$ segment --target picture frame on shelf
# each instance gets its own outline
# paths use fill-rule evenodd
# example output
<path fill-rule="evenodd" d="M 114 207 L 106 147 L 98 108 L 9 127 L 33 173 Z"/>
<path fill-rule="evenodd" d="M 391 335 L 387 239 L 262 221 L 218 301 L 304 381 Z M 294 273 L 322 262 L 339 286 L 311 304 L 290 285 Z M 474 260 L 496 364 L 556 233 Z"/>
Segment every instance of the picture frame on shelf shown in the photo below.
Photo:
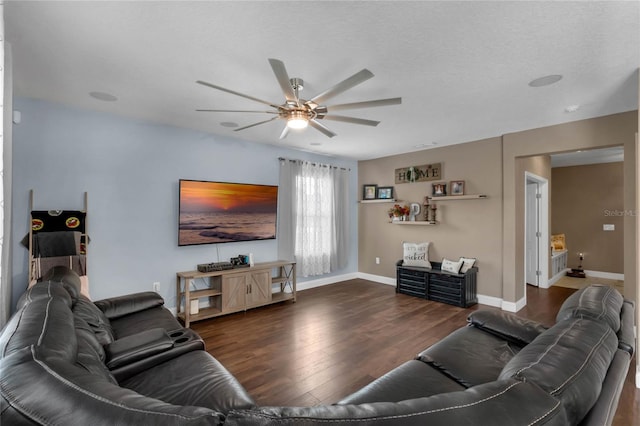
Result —
<path fill-rule="evenodd" d="M 447 184 L 442 182 L 438 182 L 440 183 L 433 183 L 432 186 L 432 195 L 433 197 L 437 197 L 446 196 L 447 194 Z"/>
<path fill-rule="evenodd" d="M 393 187 L 378 187 L 377 194 L 377 198 L 380 199 L 393 199 Z"/>
<path fill-rule="evenodd" d="M 377 185 L 373 184 L 367 184 L 363 185 L 363 200 L 372 200 L 376 199 L 377 193 Z"/>
<path fill-rule="evenodd" d="M 465 193 L 465 181 L 463 180 L 459 180 L 455 181 L 451 181 L 450 183 L 450 187 L 451 195 L 453 196 L 464 195 Z"/>

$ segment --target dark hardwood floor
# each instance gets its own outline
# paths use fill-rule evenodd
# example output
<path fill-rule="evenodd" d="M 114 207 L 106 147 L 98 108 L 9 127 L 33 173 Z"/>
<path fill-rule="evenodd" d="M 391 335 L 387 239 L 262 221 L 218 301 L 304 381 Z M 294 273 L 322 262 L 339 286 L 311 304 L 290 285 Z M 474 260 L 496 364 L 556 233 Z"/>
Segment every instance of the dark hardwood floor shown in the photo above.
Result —
<path fill-rule="evenodd" d="M 497 309 L 479 305 L 466 309 L 395 293 L 395 287 L 356 279 L 340 283 L 299 292 L 297 303 L 287 302 L 191 324 L 192 328 L 203 337 L 208 351 L 220 361 L 245 387 L 260 405 L 282 405 L 295 406 L 333 403 L 355 391 L 395 367 L 414 357 L 417 353 L 438 341 L 454 330 L 465 325 L 468 314 L 476 309 Z M 575 290 L 556 287 L 546 290 L 528 286 L 527 293 L 528 305 L 517 314 L 552 326 L 561 303 Z M 614 426 L 640 425 L 640 392 L 634 386 L 634 364 L 632 364 L 621 398 Z"/>

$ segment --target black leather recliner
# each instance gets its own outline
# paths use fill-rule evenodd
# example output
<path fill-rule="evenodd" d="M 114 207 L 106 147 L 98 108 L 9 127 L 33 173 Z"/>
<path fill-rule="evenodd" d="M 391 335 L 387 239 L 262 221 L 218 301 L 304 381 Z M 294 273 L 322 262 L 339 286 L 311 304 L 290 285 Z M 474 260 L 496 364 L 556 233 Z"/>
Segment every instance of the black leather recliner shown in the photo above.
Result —
<path fill-rule="evenodd" d="M 610 425 L 635 346 L 633 334 L 634 305 L 610 287 L 592 286 L 571 295 L 559 310 L 556 324 L 547 329 L 538 323 L 496 310 L 481 310 L 471 313 L 468 324 L 403 364 L 335 404 L 312 407 L 259 407 L 230 373 L 203 349 L 202 341 L 193 331 L 181 328 L 156 293 L 143 293 L 93 302 L 79 295 L 74 275 L 61 270 L 31 287 L 20 300 L 17 311 L 0 335 L 0 424 L 53 424 L 104 425 L 122 424 L 329 425 L 578 425 L 601 426 Z"/>

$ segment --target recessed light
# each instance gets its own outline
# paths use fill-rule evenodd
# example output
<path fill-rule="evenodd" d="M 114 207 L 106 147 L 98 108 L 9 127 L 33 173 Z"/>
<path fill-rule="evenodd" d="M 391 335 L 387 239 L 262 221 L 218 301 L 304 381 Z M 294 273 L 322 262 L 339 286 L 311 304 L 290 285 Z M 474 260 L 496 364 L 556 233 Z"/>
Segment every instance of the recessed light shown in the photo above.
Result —
<path fill-rule="evenodd" d="M 238 127 L 238 123 L 232 122 L 221 122 L 220 124 L 221 126 L 231 128 Z"/>
<path fill-rule="evenodd" d="M 310 145 L 313 146 L 319 146 L 323 144 L 320 142 L 311 142 Z"/>
<path fill-rule="evenodd" d="M 562 75 L 548 75 L 533 80 L 528 83 L 529 86 L 534 87 L 538 87 L 547 86 L 555 83 L 559 81 L 563 78 Z"/>
<path fill-rule="evenodd" d="M 109 102 L 113 102 L 118 100 L 119 99 L 115 96 L 108 93 L 94 91 L 89 93 L 90 96 L 101 101 Z"/>
<path fill-rule="evenodd" d="M 574 105 L 570 105 L 565 108 L 565 112 L 569 113 L 577 111 L 580 107 L 580 105 L 576 104 Z"/>

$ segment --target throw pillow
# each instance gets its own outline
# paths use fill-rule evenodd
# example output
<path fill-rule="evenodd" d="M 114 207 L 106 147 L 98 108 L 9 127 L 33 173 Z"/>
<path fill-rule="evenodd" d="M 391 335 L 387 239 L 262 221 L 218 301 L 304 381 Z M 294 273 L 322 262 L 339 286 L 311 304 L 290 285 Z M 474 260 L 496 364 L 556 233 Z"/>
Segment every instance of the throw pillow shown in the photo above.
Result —
<path fill-rule="evenodd" d="M 403 264 L 406 266 L 417 266 L 422 267 L 431 268 L 431 263 L 429 262 L 428 249 L 429 251 L 430 242 L 418 243 L 413 243 L 403 242 Z"/>
<path fill-rule="evenodd" d="M 461 257 L 459 260 L 463 262 L 462 266 L 459 273 L 464 274 L 462 273 L 466 273 L 468 269 L 472 268 L 475 264 L 476 260 L 476 258 L 469 258 Z"/>
<path fill-rule="evenodd" d="M 566 249 L 566 243 L 565 234 L 556 234 L 551 236 L 551 241 L 552 251 L 561 251 Z"/>
<path fill-rule="evenodd" d="M 458 274 L 463 263 L 464 262 L 460 260 L 458 261 L 452 261 L 445 258 L 444 258 L 441 265 L 441 270 L 453 273 Z"/>

